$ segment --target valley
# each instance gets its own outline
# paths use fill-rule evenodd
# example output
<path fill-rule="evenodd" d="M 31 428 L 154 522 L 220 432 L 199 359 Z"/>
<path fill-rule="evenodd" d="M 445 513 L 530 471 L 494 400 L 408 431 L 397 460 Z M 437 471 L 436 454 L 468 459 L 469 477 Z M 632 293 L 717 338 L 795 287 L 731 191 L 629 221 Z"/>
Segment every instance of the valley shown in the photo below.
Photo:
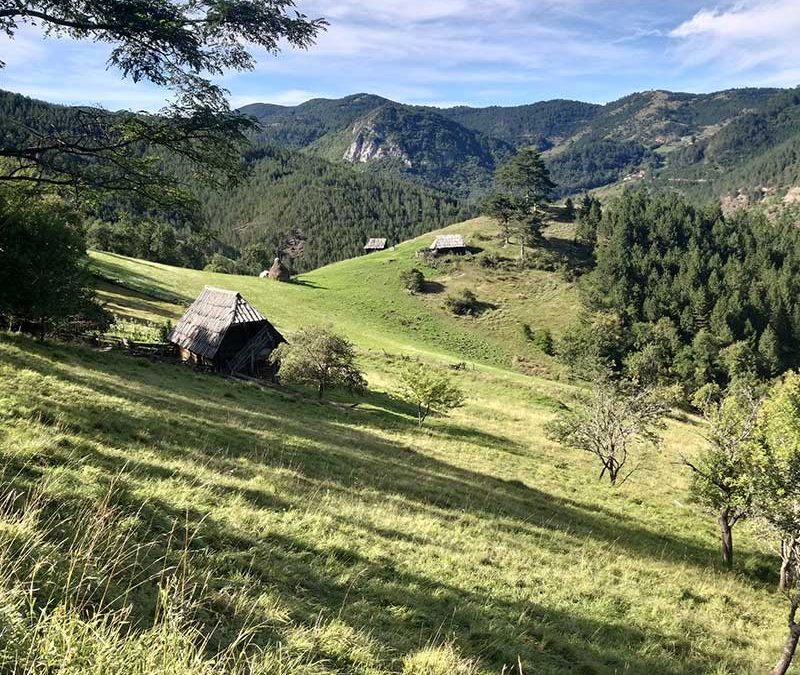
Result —
<path fill-rule="evenodd" d="M 125 643 L 111 629 L 103 644 L 116 646 L 118 668 L 139 648 L 166 659 L 147 630 L 156 600 L 150 588 L 173 565 L 184 571 L 183 617 L 159 629 L 184 659 L 195 658 L 188 635 L 196 629 L 213 636 L 192 672 L 213 672 L 213 653 L 245 626 L 254 661 L 218 661 L 226 670 L 319 673 L 496 673 L 513 667 L 539 673 L 759 673 L 782 639 L 782 622 L 774 610 L 770 560 L 746 524 L 738 534 L 739 573 L 729 574 L 718 568 L 715 523 L 687 499 L 688 474 L 677 463 L 703 443 L 698 419 L 678 412 L 669 422 L 663 447 L 650 453 L 646 468 L 621 489 L 599 482 L 588 455 L 550 442 L 543 428 L 558 410 L 574 404 L 577 391 L 551 359 L 521 340 L 518 321 L 562 333 L 577 314 L 576 287 L 555 272 L 529 270 L 487 279 L 476 259 L 462 259 L 441 271 L 425 268 L 428 279 L 445 287 L 442 292 L 410 296 L 398 283 L 398 274 L 433 237 L 434 232 L 395 248 L 321 268 L 289 284 L 185 269 L 93 252 L 92 267 L 103 279 L 99 293 L 122 317 L 172 321 L 206 283 L 238 290 L 286 334 L 312 322 L 327 323 L 354 341 L 371 390 L 363 399 L 340 395 L 322 405 L 291 388 L 272 389 L 193 372 L 190 368 L 4 334 L 0 338 L 2 393 L 4 475 L 36 498 L 26 506 L 4 507 L 4 547 L 27 540 L 26 560 L 49 566 L 40 579 L 53 603 L 71 597 L 69 583 L 59 591 L 60 560 L 77 565 L 87 551 L 68 537 L 53 541 L 52 527 L 124 528 L 126 547 L 138 547 L 137 573 L 131 574 L 110 549 L 98 557 L 103 582 L 86 577 L 86 592 L 120 594 L 134 605 L 130 621 L 144 627 Z M 466 406 L 418 431 L 411 410 L 395 393 L 396 372 L 409 357 L 450 372 L 467 392 Z M 442 307 L 442 296 L 467 283 L 495 307 L 477 318 L 452 317 Z M 480 219 L 450 227 L 490 253 L 502 253 L 492 221 Z M 545 377 L 512 371 L 514 354 L 538 363 Z M 59 630 L 67 641 L 75 634 L 53 623 L 39 626 L 43 640 Z M 95 659 L 102 645 L 84 640 L 85 658 Z M 103 525 L 91 505 L 112 503 Z M 561 225 L 553 225 L 550 240 L 568 238 Z M 75 616 L 73 630 L 96 635 Z M 155 579 L 140 587 L 124 588 L 138 578 Z"/>

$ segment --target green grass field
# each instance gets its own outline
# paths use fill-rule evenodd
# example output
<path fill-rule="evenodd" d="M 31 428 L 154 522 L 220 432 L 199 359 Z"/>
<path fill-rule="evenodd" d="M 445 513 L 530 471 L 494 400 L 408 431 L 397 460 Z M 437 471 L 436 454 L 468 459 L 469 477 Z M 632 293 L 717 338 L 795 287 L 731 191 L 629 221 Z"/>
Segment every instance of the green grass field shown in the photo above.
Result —
<path fill-rule="evenodd" d="M 357 343 L 371 390 L 355 409 L 347 396 L 322 404 L 291 389 L 266 389 L 132 356 L 82 347 L 39 344 L 24 336 L 0 335 L 0 446 L 5 497 L 0 509 L 0 619 L 15 630 L 0 632 L 0 657 L 23 672 L 213 672 L 413 674 L 710 673 L 758 673 L 775 659 L 783 639 L 783 599 L 773 592 L 775 563 L 745 524 L 737 527 L 737 571 L 731 575 L 718 569 L 715 522 L 686 501 L 687 478 L 678 454 L 695 452 L 702 431 L 694 419 L 671 419 L 663 447 L 620 489 L 599 482 L 591 457 L 553 445 L 542 427 L 560 407 L 572 405 L 576 389 L 562 380 L 525 376 L 507 367 L 522 352 L 557 376 L 560 368 L 521 340 L 519 322 L 563 332 L 577 309 L 577 288 L 552 272 L 515 272 L 502 279 L 466 260 L 430 278 L 446 290 L 414 297 L 400 290 L 398 277 L 429 236 L 395 249 L 316 270 L 294 285 L 180 269 L 96 253 L 93 262 L 106 281 L 100 291 L 122 316 L 161 321 L 171 318 L 207 283 L 239 290 L 286 333 L 311 322 L 330 323 Z M 464 360 L 468 367 L 450 371 L 469 394 L 466 406 L 418 431 L 410 408 L 394 394 L 397 369 L 409 355 L 441 368 Z M 441 307 L 444 293 L 467 285 L 494 308 L 475 320 L 452 317 Z M 485 220 L 459 226 L 477 247 L 492 248 Z"/>
<path fill-rule="evenodd" d="M 123 316 L 160 321 L 180 315 L 181 309 L 166 303 L 188 304 L 206 284 L 239 291 L 281 330 L 288 333 L 310 322 L 334 326 L 362 348 L 421 353 L 508 367 L 516 354 L 554 365 L 522 338 L 521 326 L 524 321 L 534 328 L 550 328 L 556 335 L 565 330 L 578 308 L 577 289 L 554 274 L 535 270 L 497 272 L 484 269 L 474 263 L 456 260 L 437 271 L 427 267 L 414 257 L 417 251 L 431 243 L 433 235 L 426 235 L 389 250 L 330 265 L 299 277 L 298 283 L 282 284 L 263 279 L 188 270 L 101 253 L 92 253 L 94 267 L 102 277 L 100 297 Z M 511 257 L 517 254 L 515 246 L 503 251 L 494 240 L 485 238 L 494 228 L 483 218 L 445 228 L 439 232 L 462 232 L 472 246 Z M 445 296 L 468 287 L 475 291 L 480 300 L 494 307 L 475 318 L 455 318 L 443 307 Z M 400 273 L 416 265 L 431 282 L 432 292 L 414 296 L 401 289 Z M 131 293 L 130 311 L 121 308 L 120 294 Z M 146 297 L 157 299 L 148 315 Z M 565 235 L 560 232 L 553 246 L 559 245 Z"/>

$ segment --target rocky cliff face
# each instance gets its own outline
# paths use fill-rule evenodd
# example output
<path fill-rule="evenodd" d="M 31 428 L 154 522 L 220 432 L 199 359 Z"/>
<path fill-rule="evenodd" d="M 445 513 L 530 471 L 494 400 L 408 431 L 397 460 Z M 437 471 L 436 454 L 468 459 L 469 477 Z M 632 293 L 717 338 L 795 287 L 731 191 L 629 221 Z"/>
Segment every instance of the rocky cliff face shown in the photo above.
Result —
<path fill-rule="evenodd" d="M 343 155 L 344 160 L 355 163 L 365 163 L 385 159 L 399 160 L 404 167 L 411 168 L 412 164 L 411 160 L 401 147 L 398 142 L 392 139 L 388 139 L 381 134 L 368 122 L 360 122 L 352 128 L 353 140 Z"/>

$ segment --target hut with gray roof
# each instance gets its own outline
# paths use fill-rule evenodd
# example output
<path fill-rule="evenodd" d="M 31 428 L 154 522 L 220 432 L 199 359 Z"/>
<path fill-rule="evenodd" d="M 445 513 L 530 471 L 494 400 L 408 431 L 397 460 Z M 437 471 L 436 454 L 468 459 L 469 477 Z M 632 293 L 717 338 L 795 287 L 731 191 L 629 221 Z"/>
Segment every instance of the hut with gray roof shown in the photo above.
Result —
<path fill-rule="evenodd" d="M 269 363 L 269 355 L 281 343 L 286 341 L 270 322 L 237 292 L 206 286 L 169 334 L 168 340 L 178 346 L 182 359 L 225 374 L 240 374 L 254 376 L 274 376 L 273 368 Z"/>
<path fill-rule="evenodd" d="M 459 234 L 445 234 L 443 235 L 438 235 L 428 249 L 435 255 L 448 254 L 465 254 L 467 250 L 463 235 Z"/>
<path fill-rule="evenodd" d="M 387 238 L 369 238 L 364 248 L 367 253 L 385 250 L 387 246 Z"/>

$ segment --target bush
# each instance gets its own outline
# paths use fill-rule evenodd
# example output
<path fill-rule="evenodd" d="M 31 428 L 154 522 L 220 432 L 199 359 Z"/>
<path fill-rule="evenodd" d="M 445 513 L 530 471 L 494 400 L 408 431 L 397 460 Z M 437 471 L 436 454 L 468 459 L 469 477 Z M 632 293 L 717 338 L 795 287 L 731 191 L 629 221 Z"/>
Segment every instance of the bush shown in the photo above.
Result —
<path fill-rule="evenodd" d="M 400 278 L 403 288 L 412 293 L 419 293 L 424 290 L 425 280 L 423 273 L 418 268 L 412 268 L 402 272 Z"/>
<path fill-rule="evenodd" d="M 451 380 L 445 373 L 438 372 L 428 365 L 418 363 L 407 366 L 400 374 L 400 394 L 403 398 L 416 406 L 418 415 L 418 426 L 422 426 L 427 416 L 433 412 L 443 414 L 450 410 L 463 405 L 464 399 L 464 394 Z"/>
<path fill-rule="evenodd" d="M 86 245 L 78 215 L 70 208 L 57 200 L 36 200 L 24 192 L 0 192 L 0 324 L 39 332 L 42 337 L 49 331 L 67 335 L 106 327 L 112 318 L 95 302 L 86 252 Z"/>
<path fill-rule="evenodd" d="M 522 323 L 522 332 L 523 336 L 526 340 L 531 342 L 544 353 L 551 356 L 555 353 L 555 343 L 551 332 L 548 328 L 532 329 L 528 323 Z"/>
<path fill-rule="evenodd" d="M 291 383 L 311 385 L 315 386 L 320 400 L 327 389 L 339 387 L 355 392 L 363 392 L 366 388 L 366 381 L 355 363 L 355 349 L 348 340 L 326 329 L 318 327 L 303 328 L 293 335 L 289 344 L 283 343 L 271 355 L 272 362 L 280 365 L 281 379 Z"/>
<path fill-rule="evenodd" d="M 481 309 L 481 304 L 474 293 L 470 289 L 466 289 L 456 296 L 448 296 L 445 301 L 445 306 L 453 313 L 460 316 L 464 316 L 468 315 L 475 316 L 479 314 Z"/>

